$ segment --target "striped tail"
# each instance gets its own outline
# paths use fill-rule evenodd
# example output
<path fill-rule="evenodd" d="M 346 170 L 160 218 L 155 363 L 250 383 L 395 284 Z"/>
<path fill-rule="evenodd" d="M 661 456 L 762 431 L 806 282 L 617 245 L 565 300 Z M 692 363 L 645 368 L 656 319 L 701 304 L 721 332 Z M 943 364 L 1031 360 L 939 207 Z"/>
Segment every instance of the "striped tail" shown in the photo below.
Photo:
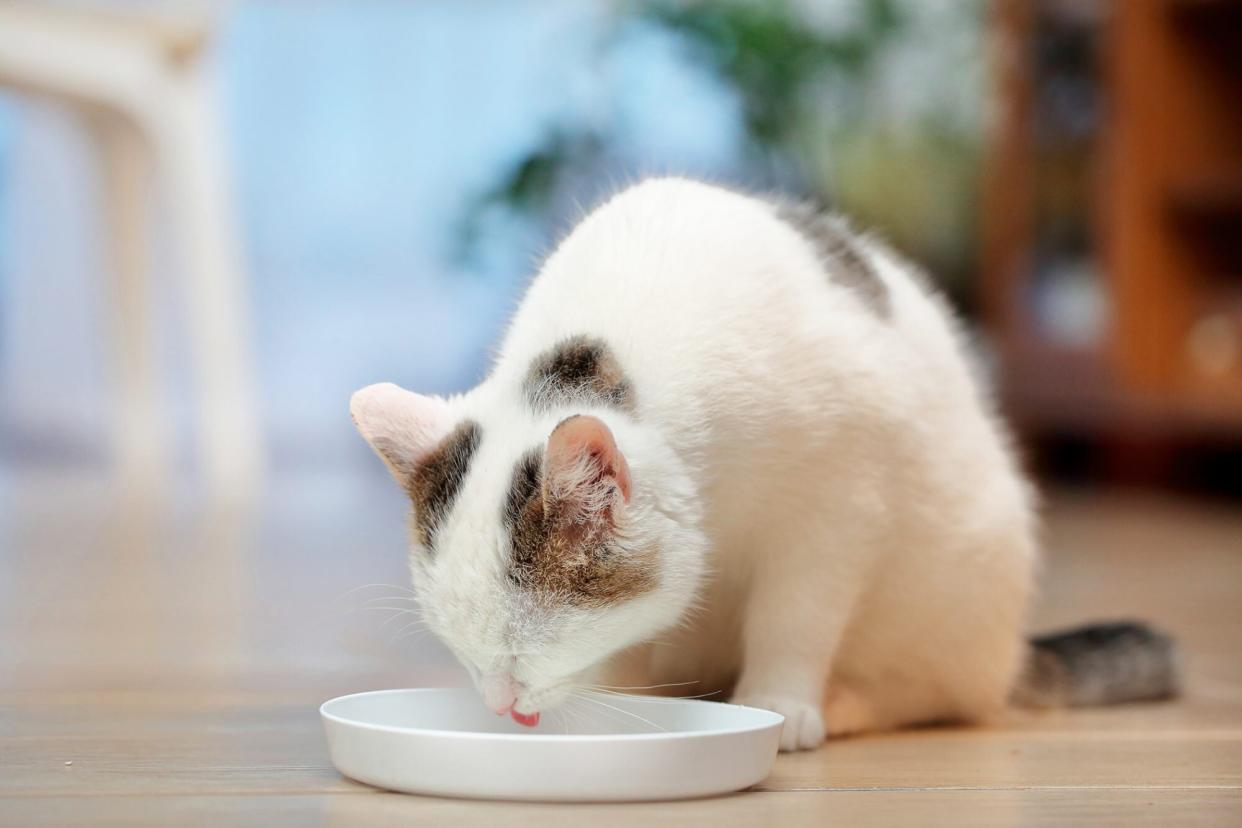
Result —
<path fill-rule="evenodd" d="M 1139 622 L 1114 622 L 1089 625 L 1032 639 L 1026 666 L 1013 692 L 1012 701 L 1019 706 L 1039 708 L 1093 706 L 1164 699 L 1177 695 L 1179 687 L 1174 642 L 1169 636 Z"/>

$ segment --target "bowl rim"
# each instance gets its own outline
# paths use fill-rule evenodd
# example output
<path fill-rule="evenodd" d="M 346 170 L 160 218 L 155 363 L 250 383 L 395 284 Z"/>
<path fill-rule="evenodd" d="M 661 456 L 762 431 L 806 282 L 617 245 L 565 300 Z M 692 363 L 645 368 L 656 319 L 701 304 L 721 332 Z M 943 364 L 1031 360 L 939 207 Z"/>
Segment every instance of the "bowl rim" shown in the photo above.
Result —
<path fill-rule="evenodd" d="M 736 704 L 698 699 L 665 699 L 666 703 L 720 705 L 756 712 L 769 721 L 742 727 L 689 731 L 667 731 L 652 733 L 612 734 L 492 733 L 479 731 L 455 730 L 375 724 L 345 717 L 328 710 L 330 706 L 360 697 L 399 694 L 442 693 L 459 693 L 470 692 L 463 688 L 443 687 L 422 687 L 418 688 L 396 688 L 357 692 L 336 697 L 323 702 L 319 708 L 321 718 L 346 727 L 392 734 L 426 736 L 438 738 L 531 743 L 556 743 L 639 742 L 715 738 L 761 732 L 782 726 L 785 720 L 783 715 L 765 709 Z"/>

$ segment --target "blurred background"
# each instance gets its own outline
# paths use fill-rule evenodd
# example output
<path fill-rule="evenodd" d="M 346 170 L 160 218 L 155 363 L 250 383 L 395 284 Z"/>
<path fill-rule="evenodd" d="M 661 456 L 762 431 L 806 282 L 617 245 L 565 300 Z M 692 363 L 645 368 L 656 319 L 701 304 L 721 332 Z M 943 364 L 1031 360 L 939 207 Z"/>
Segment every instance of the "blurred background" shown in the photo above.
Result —
<path fill-rule="evenodd" d="M 1237 505 L 1242 469 L 1242 3 L 1177 0 L 965 0 L 721 0 L 717 2 L 536 0 L 253 0 L 195 5 L 179 2 L 8 2 L 0 2 L 0 430 L 0 620 L 20 631 L 71 583 L 64 635 L 33 648 L 17 633 L 1 637 L 26 686 L 77 677 L 91 619 L 110 617 L 110 663 L 93 674 L 124 684 L 139 674 L 177 682 L 248 657 L 257 674 L 306 675 L 317 669 L 383 676 L 389 646 L 368 619 L 338 623 L 340 593 L 361 586 L 344 611 L 392 608 L 384 589 L 403 583 L 401 497 L 347 420 L 350 392 L 380 379 L 429 393 L 465 390 L 483 377 L 505 321 L 539 259 L 588 207 L 626 183 L 651 173 L 685 173 L 752 191 L 794 194 L 852 214 L 922 265 L 963 314 L 1031 468 L 1050 486 L 1193 493 Z M 205 672 L 158 673 L 158 660 L 204 665 Z M 173 616 L 195 632 L 190 639 L 157 631 Z"/>

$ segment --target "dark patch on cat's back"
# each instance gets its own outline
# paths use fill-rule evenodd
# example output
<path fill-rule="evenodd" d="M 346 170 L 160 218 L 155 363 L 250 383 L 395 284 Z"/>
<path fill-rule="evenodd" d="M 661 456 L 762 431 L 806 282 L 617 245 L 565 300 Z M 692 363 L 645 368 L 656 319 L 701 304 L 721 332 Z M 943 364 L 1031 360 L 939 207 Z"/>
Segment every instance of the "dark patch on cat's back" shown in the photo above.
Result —
<path fill-rule="evenodd" d="M 526 452 L 516 464 L 504 507 L 502 518 L 509 535 L 508 579 L 514 587 L 582 606 L 608 606 L 642 594 L 655 586 L 650 556 L 623 556 L 602 532 L 594 533 L 582 524 L 559 518 L 556 504 L 546 503 L 542 487 L 544 450 L 540 447 Z"/>
<path fill-rule="evenodd" d="M 546 410 L 561 403 L 578 402 L 600 404 L 633 413 L 635 405 L 633 386 L 612 352 L 602 340 L 584 335 L 576 335 L 564 339 L 533 361 L 522 387 L 528 403 L 535 411 Z"/>
<path fill-rule="evenodd" d="M 880 317 L 887 318 L 891 312 L 889 291 L 865 252 L 860 249 L 857 238 L 842 218 L 822 211 L 809 204 L 781 202 L 774 205 L 777 216 L 797 231 L 813 245 L 832 278 L 854 291 L 867 306 Z"/>
<path fill-rule="evenodd" d="M 463 484 L 472 458 L 481 439 L 482 427 L 474 420 L 465 420 L 436 448 L 415 465 L 407 479 L 406 490 L 413 504 L 414 516 L 413 526 L 418 542 L 431 549 L 437 532 L 450 512 Z"/>

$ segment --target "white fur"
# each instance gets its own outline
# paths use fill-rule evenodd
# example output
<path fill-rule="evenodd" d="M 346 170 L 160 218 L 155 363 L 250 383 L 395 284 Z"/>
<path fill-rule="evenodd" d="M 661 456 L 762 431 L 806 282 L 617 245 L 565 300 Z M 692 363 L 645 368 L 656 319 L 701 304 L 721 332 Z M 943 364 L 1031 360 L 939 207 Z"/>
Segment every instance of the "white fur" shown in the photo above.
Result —
<path fill-rule="evenodd" d="M 655 179 L 626 190 L 585 219 L 548 259 L 516 313 L 492 375 L 474 390 L 447 402 L 453 418 L 477 419 L 484 435 L 433 558 L 414 550 L 414 579 L 430 624 L 482 681 L 510 675 L 523 713 L 562 703 L 574 687 L 593 680 L 628 686 L 684 682 L 685 695 L 732 687 L 734 700 L 775 709 L 787 716 L 782 748 L 812 748 L 828 736 L 932 720 L 984 718 L 1004 704 L 1023 652 L 1022 623 L 1035 561 L 1032 501 L 983 393 L 973 380 L 951 317 L 906 265 L 876 243 L 860 240 L 887 287 L 891 306 L 887 319 L 826 272 L 813 247 L 762 201 L 683 179 Z M 607 423 L 630 467 L 633 495 L 623 517 L 631 548 L 658 546 L 658 588 L 640 598 L 600 610 L 537 601 L 506 581 L 508 547 L 500 514 L 518 456 L 544 442 L 560 419 L 574 413 L 591 413 Z M 579 333 L 604 339 L 634 386 L 635 415 L 578 405 L 534 415 L 521 388 L 531 362 L 561 339 Z"/>

